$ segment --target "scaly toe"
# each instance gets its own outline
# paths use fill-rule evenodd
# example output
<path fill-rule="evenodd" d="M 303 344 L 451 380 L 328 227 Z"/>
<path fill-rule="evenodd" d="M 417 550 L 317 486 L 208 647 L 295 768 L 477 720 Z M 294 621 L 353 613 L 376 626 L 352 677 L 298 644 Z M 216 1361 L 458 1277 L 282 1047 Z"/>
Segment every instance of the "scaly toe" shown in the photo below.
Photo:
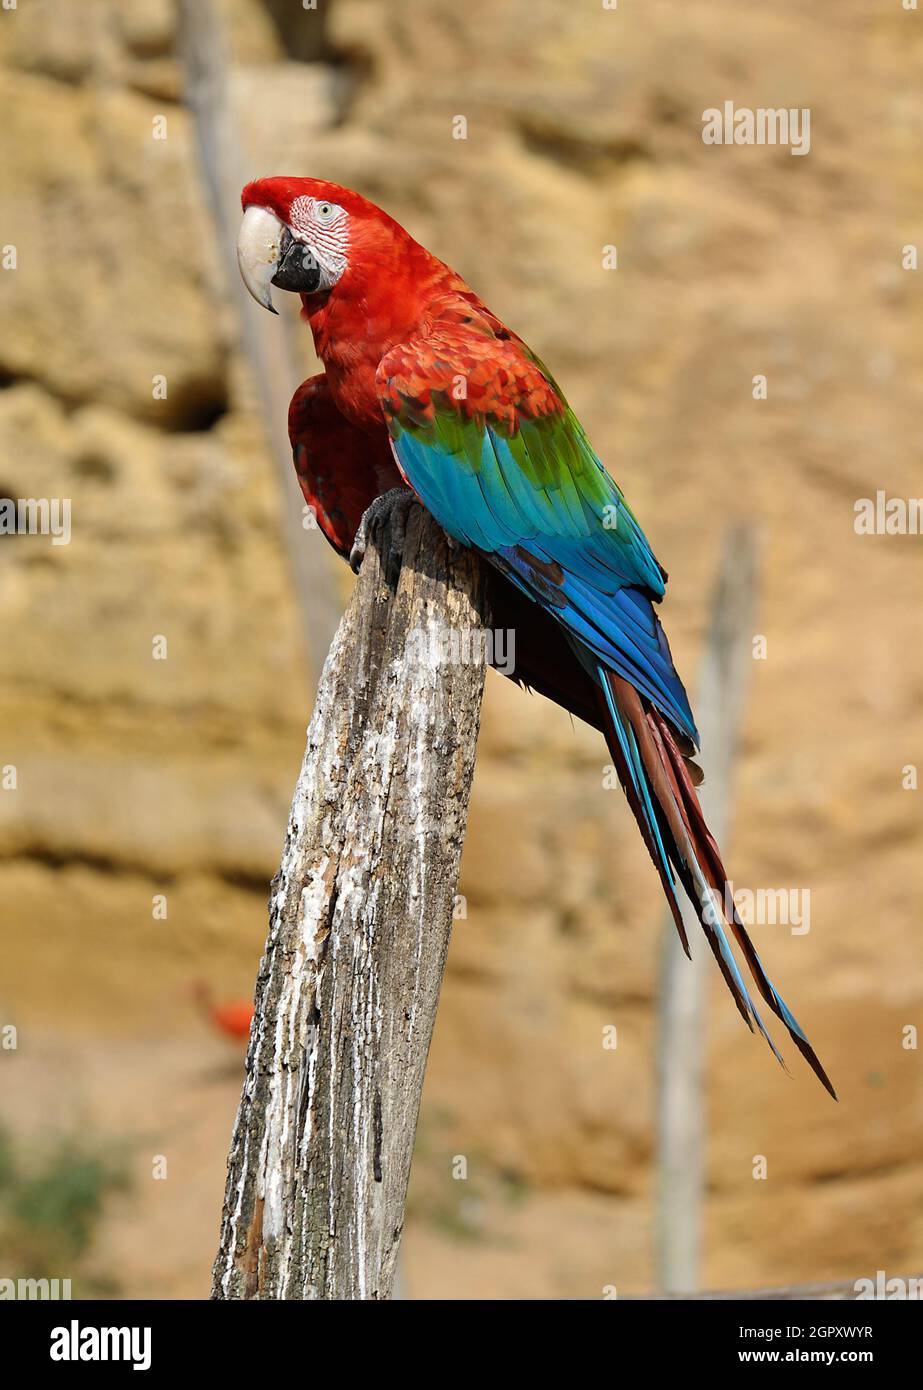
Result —
<path fill-rule="evenodd" d="M 371 536 L 376 528 L 383 528 L 382 543 L 382 563 L 388 583 L 395 586 L 399 573 L 405 539 L 406 525 L 409 508 L 415 499 L 413 492 L 408 487 L 397 487 L 375 498 L 362 516 L 350 553 L 349 562 L 355 574 L 359 573 Z"/>

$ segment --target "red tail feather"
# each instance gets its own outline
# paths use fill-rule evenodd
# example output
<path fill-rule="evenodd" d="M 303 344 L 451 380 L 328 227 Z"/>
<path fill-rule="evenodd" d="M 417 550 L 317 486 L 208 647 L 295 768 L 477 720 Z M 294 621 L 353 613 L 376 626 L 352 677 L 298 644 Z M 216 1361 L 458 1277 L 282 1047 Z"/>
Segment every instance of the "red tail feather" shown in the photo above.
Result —
<path fill-rule="evenodd" d="M 739 1010 L 751 1031 L 755 1022 L 781 1063 L 782 1059 L 764 1027 L 741 980 L 721 925 L 729 926 L 764 1001 L 785 1026 L 797 1047 L 834 1100 L 837 1095 L 815 1052 L 769 980 L 733 903 L 727 913 L 727 878 L 717 844 L 704 819 L 695 788 L 701 778 L 700 769 L 681 748 L 666 718 L 628 683 L 611 672 L 604 673 L 617 711 L 634 735 L 655 810 L 658 826 L 676 873 L 696 911 L 713 952 Z M 607 703 L 603 697 L 607 741 L 631 807 L 659 873 L 685 950 L 690 951 L 672 886 L 660 860 L 642 800 L 636 792 Z"/>

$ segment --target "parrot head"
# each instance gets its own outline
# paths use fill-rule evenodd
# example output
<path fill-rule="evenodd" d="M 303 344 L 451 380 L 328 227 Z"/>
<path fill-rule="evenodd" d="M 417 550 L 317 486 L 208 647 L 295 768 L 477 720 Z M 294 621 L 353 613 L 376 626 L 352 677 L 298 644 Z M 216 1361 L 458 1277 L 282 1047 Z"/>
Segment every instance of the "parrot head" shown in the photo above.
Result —
<path fill-rule="evenodd" d="M 348 273 L 352 260 L 373 265 L 402 238 L 409 242 L 410 238 L 387 214 L 357 193 L 333 183 L 310 178 L 272 177 L 250 182 L 241 193 L 244 215 L 237 243 L 238 262 L 245 286 L 257 302 L 274 313 L 271 286 L 311 296 L 328 294 Z"/>

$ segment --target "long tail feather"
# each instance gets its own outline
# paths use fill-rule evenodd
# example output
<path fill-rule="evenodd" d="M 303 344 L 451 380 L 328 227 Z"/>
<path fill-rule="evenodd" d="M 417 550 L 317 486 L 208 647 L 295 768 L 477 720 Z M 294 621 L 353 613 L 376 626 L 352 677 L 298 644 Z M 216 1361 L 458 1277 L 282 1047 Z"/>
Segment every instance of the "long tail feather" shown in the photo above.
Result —
<path fill-rule="evenodd" d="M 670 861 L 662 851 L 655 836 L 655 826 L 646 806 L 641 800 L 632 766 L 625 752 L 627 739 L 621 719 L 611 702 L 611 696 L 602 683 L 599 688 L 599 697 L 602 713 L 602 725 L 620 782 L 643 837 L 653 863 L 659 874 L 681 943 L 687 956 L 692 958 Z"/>
<path fill-rule="evenodd" d="M 834 1100 L 836 1092 L 802 1029 L 768 977 L 734 905 L 726 916 L 726 875 L 718 847 L 705 822 L 695 789 L 701 774 L 683 745 L 682 749 L 665 717 L 623 679 L 600 665 L 598 672 L 607 740 L 621 782 L 664 887 L 684 949 L 689 949 L 677 898 L 677 879 L 693 904 L 723 976 L 741 1014 L 751 1031 L 756 1026 L 783 1067 L 785 1063 L 766 1029 L 742 977 L 724 927 L 729 927 L 767 1007 L 782 1021 L 796 1045 Z"/>
<path fill-rule="evenodd" d="M 831 1095 L 836 1099 L 836 1093 L 824 1069 L 795 1017 L 769 979 L 732 900 L 727 894 L 731 906 L 730 926 L 762 997 L 770 1008 L 785 1025 L 795 1044 Z M 658 732 L 672 764 L 676 768 L 685 806 L 697 831 L 696 843 L 700 844 L 709 865 L 712 881 L 722 890 L 726 880 L 726 874 L 717 845 L 706 824 L 691 780 L 686 774 L 686 761 L 677 746 L 669 726 L 657 710 L 648 709 L 647 720 Z"/>

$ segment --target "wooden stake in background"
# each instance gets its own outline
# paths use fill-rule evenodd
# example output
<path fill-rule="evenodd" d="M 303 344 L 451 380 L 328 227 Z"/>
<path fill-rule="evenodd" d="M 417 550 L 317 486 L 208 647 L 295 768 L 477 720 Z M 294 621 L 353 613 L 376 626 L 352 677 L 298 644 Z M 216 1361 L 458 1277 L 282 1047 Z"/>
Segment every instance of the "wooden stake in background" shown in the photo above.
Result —
<path fill-rule="evenodd" d="M 682 950 L 671 915 L 665 922 L 659 1001 L 657 1092 L 658 1153 L 655 1262 L 657 1287 L 670 1293 L 695 1292 L 699 1284 L 705 1153 L 705 1133 L 702 1070 L 705 1041 L 704 993 L 707 964 L 711 959 L 698 919 L 689 902 L 683 902 L 683 919 L 692 952 L 691 962 Z M 696 709 L 706 776 L 699 795 L 706 822 L 720 845 L 726 840 L 732 779 L 749 666 L 757 584 L 756 533 L 752 527 L 742 525 L 729 532 L 721 558 L 699 678 Z"/>
<path fill-rule="evenodd" d="M 228 65 L 221 23 L 210 0 L 180 0 L 180 44 L 184 73 L 184 94 L 196 136 L 203 185 L 218 247 L 222 253 L 227 292 L 238 314 L 241 344 L 252 371 L 278 488 L 280 524 L 300 620 L 301 637 L 313 680 L 321 668 L 341 612 L 327 545 L 316 525 L 305 528 L 305 504 L 294 470 L 287 426 L 289 401 L 303 374 L 297 371 L 281 321 L 254 305 L 243 285 L 237 268 L 236 243 L 241 214 L 240 193 L 246 178 L 266 171 L 250 169 L 242 152 L 242 134 L 235 119 L 228 90 Z M 292 313 L 298 297 L 281 294 L 276 296 L 284 313 Z"/>
<path fill-rule="evenodd" d="M 425 1069 L 450 933 L 474 764 L 486 662 L 483 637 L 489 623 L 484 578 L 476 557 L 450 546 L 438 525 L 416 505 L 411 511 L 397 592 L 384 583 L 385 564 L 376 544 L 369 547 L 355 591 L 324 665 L 278 874 L 271 887 L 269 936 L 259 974 L 244 1089 L 233 1135 L 213 1297 L 231 1299 L 381 1299 L 390 1297 Z"/>

